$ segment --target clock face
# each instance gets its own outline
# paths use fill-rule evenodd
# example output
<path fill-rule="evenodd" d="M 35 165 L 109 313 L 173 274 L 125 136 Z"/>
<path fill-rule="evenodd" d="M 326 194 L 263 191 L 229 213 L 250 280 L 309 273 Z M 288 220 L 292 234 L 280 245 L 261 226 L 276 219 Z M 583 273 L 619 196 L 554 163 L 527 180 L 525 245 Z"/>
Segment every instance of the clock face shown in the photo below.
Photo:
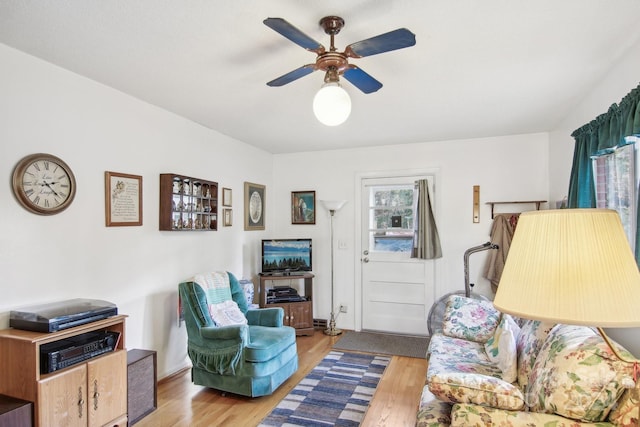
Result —
<path fill-rule="evenodd" d="M 262 216 L 262 199 L 260 194 L 258 191 L 254 191 L 251 195 L 249 202 L 249 208 L 250 218 L 253 223 L 258 223 Z"/>
<path fill-rule="evenodd" d="M 19 202 L 27 209 L 32 212 L 43 215 L 49 215 L 59 213 L 69 206 L 75 195 L 76 187 L 74 175 L 68 165 L 60 159 L 52 155 L 39 153 L 25 157 L 18 163 L 13 173 L 13 190 Z"/>

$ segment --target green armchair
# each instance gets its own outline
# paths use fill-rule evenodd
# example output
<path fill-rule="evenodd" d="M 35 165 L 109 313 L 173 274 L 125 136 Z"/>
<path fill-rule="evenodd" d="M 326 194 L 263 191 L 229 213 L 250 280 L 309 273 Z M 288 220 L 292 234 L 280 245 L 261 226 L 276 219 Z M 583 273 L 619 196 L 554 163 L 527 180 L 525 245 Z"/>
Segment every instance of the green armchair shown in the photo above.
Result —
<path fill-rule="evenodd" d="M 217 326 L 211 316 L 209 308 L 209 293 L 201 286 L 193 281 L 179 283 L 179 292 L 188 338 L 188 355 L 192 363 L 192 380 L 195 384 L 237 394 L 253 397 L 271 394 L 298 369 L 298 362 L 295 329 L 283 325 L 284 311 L 280 308 L 249 309 L 244 292 L 233 274 L 228 273 L 231 297 L 246 318 L 247 324 L 224 326 Z"/>

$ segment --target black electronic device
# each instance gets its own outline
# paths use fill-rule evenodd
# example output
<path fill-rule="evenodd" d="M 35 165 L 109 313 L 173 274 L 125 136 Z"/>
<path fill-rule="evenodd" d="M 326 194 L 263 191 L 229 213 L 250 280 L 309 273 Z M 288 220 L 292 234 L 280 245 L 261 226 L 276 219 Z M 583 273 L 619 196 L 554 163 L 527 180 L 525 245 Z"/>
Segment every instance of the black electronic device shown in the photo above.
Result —
<path fill-rule="evenodd" d="M 262 269 L 261 273 L 267 275 L 298 275 L 312 271 L 312 239 L 305 238 L 299 239 L 274 239 L 262 240 L 261 254 L 262 262 Z"/>
<path fill-rule="evenodd" d="M 299 295 L 297 291 L 293 288 L 289 287 L 275 287 L 267 290 L 267 303 L 293 302 L 297 302 L 306 301 L 306 298 Z"/>
<path fill-rule="evenodd" d="M 90 299 L 80 299 L 80 298 L 35 306 L 27 307 L 18 310 L 14 310 L 10 312 L 9 326 L 18 329 L 41 332 L 52 332 L 66 329 L 114 316 L 118 313 L 117 307 L 112 303 L 107 301 Z"/>
<path fill-rule="evenodd" d="M 82 362 L 105 353 L 115 351 L 120 333 L 113 331 L 97 331 L 82 334 L 50 343 L 44 344 L 40 346 L 40 370 L 41 374 L 50 373 Z"/>

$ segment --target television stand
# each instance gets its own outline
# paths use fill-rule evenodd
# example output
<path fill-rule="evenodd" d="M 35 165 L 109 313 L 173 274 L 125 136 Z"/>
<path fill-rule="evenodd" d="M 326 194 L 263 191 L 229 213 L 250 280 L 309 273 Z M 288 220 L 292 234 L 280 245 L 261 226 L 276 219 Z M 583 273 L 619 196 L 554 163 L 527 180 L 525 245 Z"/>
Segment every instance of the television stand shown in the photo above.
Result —
<path fill-rule="evenodd" d="M 313 308 L 312 301 L 313 274 L 309 272 L 289 272 L 289 275 L 272 275 L 260 274 L 259 297 L 259 305 L 261 308 L 274 307 L 282 307 L 285 313 L 284 324 L 296 328 L 296 335 L 313 335 L 314 331 L 313 322 Z M 304 295 L 307 301 L 302 301 L 278 303 L 267 303 L 266 298 L 268 289 L 274 288 L 278 286 L 286 286 L 286 283 L 279 283 L 286 280 L 304 280 Z"/>

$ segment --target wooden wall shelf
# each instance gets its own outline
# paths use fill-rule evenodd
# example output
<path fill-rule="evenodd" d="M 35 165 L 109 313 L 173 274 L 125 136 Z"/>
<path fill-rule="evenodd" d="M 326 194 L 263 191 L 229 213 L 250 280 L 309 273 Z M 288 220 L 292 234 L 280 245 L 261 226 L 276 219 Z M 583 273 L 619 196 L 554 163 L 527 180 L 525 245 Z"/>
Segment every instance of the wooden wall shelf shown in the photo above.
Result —
<path fill-rule="evenodd" d="M 494 209 L 495 205 L 502 204 L 535 204 L 536 208 L 536 210 L 540 210 L 540 204 L 548 202 L 545 200 L 535 200 L 531 201 L 513 201 L 491 202 L 486 202 L 486 204 L 491 205 L 491 218 L 494 219 Z"/>

